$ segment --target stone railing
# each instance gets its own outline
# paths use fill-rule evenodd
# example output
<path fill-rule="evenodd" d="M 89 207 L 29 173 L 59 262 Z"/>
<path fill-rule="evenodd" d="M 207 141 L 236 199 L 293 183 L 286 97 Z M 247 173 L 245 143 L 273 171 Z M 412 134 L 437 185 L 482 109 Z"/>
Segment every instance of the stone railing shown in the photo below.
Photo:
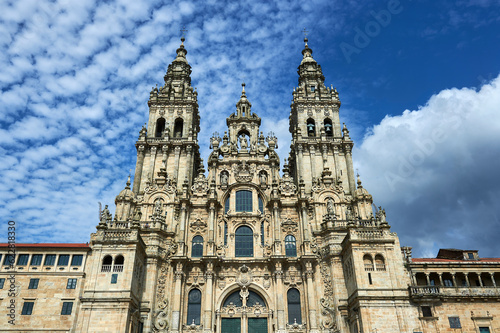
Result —
<path fill-rule="evenodd" d="M 107 241 L 112 240 L 122 241 L 131 240 L 132 232 L 133 231 L 124 231 L 108 230 L 104 232 L 103 239 Z"/>
<path fill-rule="evenodd" d="M 410 286 L 410 295 L 413 297 L 431 296 L 450 297 L 496 297 L 500 296 L 500 290 L 495 287 L 454 287 L 432 286 Z"/>
<path fill-rule="evenodd" d="M 356 235 L 356 238 L 363 239 L 374 239 L 383 238 L 384 236 L 384 231 L 382 230 L 356 230 L 354 234 Z"/>

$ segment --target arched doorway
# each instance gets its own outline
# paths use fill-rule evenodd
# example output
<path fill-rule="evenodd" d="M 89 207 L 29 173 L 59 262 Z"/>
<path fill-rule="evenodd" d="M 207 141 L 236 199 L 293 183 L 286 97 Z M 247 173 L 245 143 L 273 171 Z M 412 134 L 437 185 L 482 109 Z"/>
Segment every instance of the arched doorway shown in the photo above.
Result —
<path fill-rule="evenodd" d="M 218 312 L 220 319 L 219 324 L 220 330 L 217 332 L 224 333 L 266 333 L 272 331 L 269 329 L 270 321 L 270 312 L 268 306 L 262 297 L 256 292 L 245 287 L 234 291 L 227 296 Z"/>

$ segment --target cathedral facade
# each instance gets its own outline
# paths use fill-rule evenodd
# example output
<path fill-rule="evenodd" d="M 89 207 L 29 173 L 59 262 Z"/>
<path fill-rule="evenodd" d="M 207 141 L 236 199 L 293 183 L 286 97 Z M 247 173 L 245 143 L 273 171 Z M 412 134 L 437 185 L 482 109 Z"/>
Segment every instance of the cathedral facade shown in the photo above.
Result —
<path fill-rule="evenodd" d="M 261 118 L 253 110 L 244 86 L 234 112 L 226 118 L 227 128 L 222 136 L 216 133 L 210 139 L 211 152 L 206 161 L 206 169 L 200 156 L 197 136 L 201 129 L 196 90 L 191 86 L 190 69 L 183 40 L 164 78 L 164 85 L 149 92 L 149 122 L 140 132 L 137 144 L 137 162 L 132 184 L 130 179 L 117 197 L 114 218 L 105 207 L 89 244 L 23 245 L 15 256 L 6 253 L 7 244 L 0 248 L 5 256 L 0 275 L 15 274 L 19 309 L 17 330 L 71 332 L 238 332 L 249 333 L 272 332 L 351 333 L 365 332 L 491 332 L 500 327 L 499 259 L 481 259 L 476 251 L 444 250 L 434 259 L 412 259 L 411 248 L 401 247 L 397 234 L 391 231 L 383 209 L 373 208 L 372 197 L 354 174 L 352 159 L 353 142 L 339 117 L 340 100 L 336 89 L 327 87 L 320 65 L 314 59 L 306 39 L 298 74 L 298 87 L 294 89 L 289 121 L 292 141 L 289 156 L 282 162 L 276 151 L 278 139 L 272 134 L 265 136 L 260 130 Z M 38 288 L 22 288 L 25 283 L 31 285 L 34 278 Z M 4 290 L 0 290 L 0 299 L 7 300 Z M 59 257 L 68 255 L 67 260 L 59 264 Z M 6 332 L 15 329 L 5 324 Z M 46 256 L 55 258 L 47 264 Z"/>

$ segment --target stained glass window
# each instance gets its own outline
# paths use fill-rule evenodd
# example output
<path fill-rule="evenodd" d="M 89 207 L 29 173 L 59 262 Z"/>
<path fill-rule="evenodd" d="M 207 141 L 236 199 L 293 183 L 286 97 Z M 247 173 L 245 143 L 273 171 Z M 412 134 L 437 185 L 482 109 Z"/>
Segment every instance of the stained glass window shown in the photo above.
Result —
<path fill-rule="evenodd" d="M 236 212 L 250 212 L 253 210 L 252 201 L 252 192 L 247 190 L 243 190 L 236 192 Z"/>
<path fill-rule="evenodd" d="M 192 245 L 192 257 L 202 257 L 203 255 L 203 237 L 201 236 L 196 236 L 193 238 Z"/>
<path fill-rule="evenodd" d="M 290 288 L 287 293 L 288 309 L 288 323 L 293 325 L 296 321 L 297 325 L 302 323 L 301 318 L 301 313 L 300 294 L 298 290 L 294 288 Z"/>
<path fill-rule="evenodd" d="M 253 234 L 252 229 L 246 226 L 241 226 L 236 230 L 235 237 L 235 257 L 253 257 Z"/>
<path fill-rule="evenodd" d="M 289 257 L 296 257 L 297 255 L 296 244 L 296 240 L 294 236 L 292 235 L 287 235 L 285 238 L 285 248 L 286 256 Z"/>
<path fill-rule="evenodd" d="M 197 325 L 201 324 L 200 323 L 201 307 L 201 294 L 200 290 L 196 289 L 194 289 L 189 292 L 188 299 L 188 307 L 187 320 L 187 324 L 190 325 L 193 323 Z"/>

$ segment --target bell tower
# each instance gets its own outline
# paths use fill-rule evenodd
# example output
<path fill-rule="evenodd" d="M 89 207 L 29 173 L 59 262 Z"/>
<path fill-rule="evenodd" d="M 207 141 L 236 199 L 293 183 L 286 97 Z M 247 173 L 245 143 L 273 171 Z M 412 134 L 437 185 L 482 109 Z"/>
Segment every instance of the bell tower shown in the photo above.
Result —
<path fill-rule="evenodd" d="M 200 163 L 200 157 L 197 136 L 200 130 L 200 118 L 198 110 L 197 93 L 191 85 L 191 67 L 186 58 L 187 51 L 184 46 L 185 37 L 181 37 L 181 46 L 177 50 L 177 56 L 169 66 L 164 77 L 164 86 L 160 88 L 153 86 L 148 103 L 149 109 L 149 119 L 146 127 L 141 129 L 136 146 L 138 155 L 133 186 L 133 193 L 138 194 L 143 193 L 146 187 L 157 180 L 172 183 L 178 190 L 182 190 L 183 184 L 191 187 L 196 170 Z"/>
<path fill-rule="evenodd" d="M 332 87 L 326 87 L 324 82 L 325 78 L 320 65 L 312 57 L 313 50 L 308 47 L 308 39 L 304 38 L 305 47 L 302 52 L 303 58 L 298 68 L 299 84 L 293 93 L 290 118 L 290 131 L 292 135 L 292 140 L 290 158 L 290 170 L 298 185 L 303 182 L 306 192 L 310 193 L 314 184 L 319 181 L 334 182 L 342 185 L 351 196 L 356 189 L 351 154 L 353 143 L 350 138 L 346 127 L 341 127 L 339 117 L 339 108 L 341 104 L 336 89 Z"/>

